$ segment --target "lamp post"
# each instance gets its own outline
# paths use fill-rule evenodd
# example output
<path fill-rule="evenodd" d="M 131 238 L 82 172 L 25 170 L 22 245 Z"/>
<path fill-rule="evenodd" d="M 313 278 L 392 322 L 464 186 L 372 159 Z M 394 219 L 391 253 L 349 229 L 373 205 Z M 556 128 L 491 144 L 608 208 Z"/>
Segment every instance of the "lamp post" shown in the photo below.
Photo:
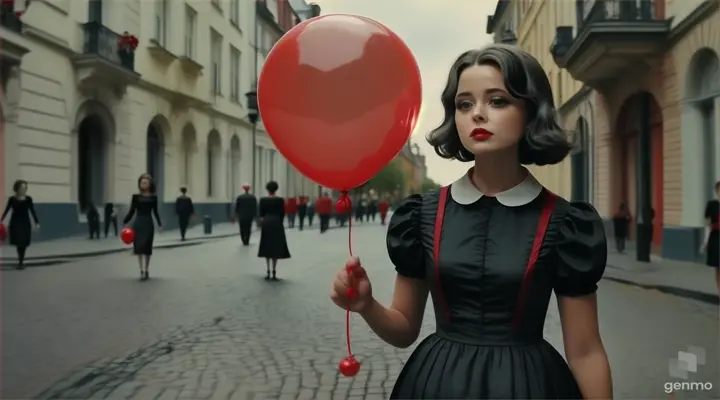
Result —
<path fill-rule="evenodd" d="M 254 193 L 256 189 L 256 173 L 257 163 L 256 165 L 257 149 L 256 142 L 257 140 L 256 129 L 259 118 L 259 111 L 257 101 L 257 91 L 253 84 L 253 89 L 245 94 L 247 99 L 248 118 L 252 126 L 252 189 Z"/>

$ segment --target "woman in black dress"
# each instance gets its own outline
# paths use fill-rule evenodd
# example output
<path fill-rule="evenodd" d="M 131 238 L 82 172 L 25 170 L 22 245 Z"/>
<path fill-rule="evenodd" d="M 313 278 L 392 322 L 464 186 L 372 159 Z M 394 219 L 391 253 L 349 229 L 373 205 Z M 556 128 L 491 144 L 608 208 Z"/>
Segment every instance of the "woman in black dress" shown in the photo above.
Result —
<path fill-rule="evenodd" d="M 397 347 L 410 346 L 418 338 L 428 294 L 432 294 L 437 331 L 423 340 L 406 363 L 390 397 L 396 399 L 546 399 L 612 398 L 612 385 L 607 357 L 599 333 L 595 293 L 606 264 L 607 246 L 602 220 L 591 204 L 566 201 L 541 186 L 523 165 L 549 165 L 561 162 L 573 147 L 557 123 L 550 84 L 540 64 L 529 54 L 513 46 L 492 45 L 484 49 L 465 52 L 455 61 L 442 97 L 446 120 L 427 137 L 441 157 L 474 163 L 474 168 L 447 188 L 407 198 L 393 214 L 387 234 L 387 251 L 398 272 L 392 304 L 388 309 L 373 299 L 368 278 L 357 259 L 351 260 L 350 268 L 339 272 L 333 284 L 332 301 L 359 313 L 380 338 Z M 543 326 L 552 291 L 557 295 L 567 362 L 543 337 Z M 351 302 L 346 296 L 351 273 L 356 291 Z"/>
<path fill-rule="evenodd" d="M 704 215 L 707 222 L 705 230 L 705 238 L 700 252 L 706 252 L 706 264 L 711 267 L 715 268 L 716 284 L 720 293 L 720 200 L 720 181 L 715 184 L 715 188 L 717 199 L 709 200 L 706 206 Z"/>
<path fill-rule="evenodd" d="M 258 257 L 265 258 L 267 271 L 266 280 L 277 280 L 276 273 L 276 268 L 278 259 L 288 259 L 291 257 L 288 249 L 284 227 L 283 223 L 285 214 L 284 199 L 280 197 L 275 196 L 279 186 L 275 181 L 269 181 L 266 186 L 269 195 L 261 198 L 259 202 L 259 212 L 261 227 L 261 235 L 258 253 Z"/>
<path fill-rule="evenodd" d="M 142 281 L 149 279 L 149 263 L 153 252 L 154 232 L 155 230 L 153 220 L 154 215 L 159 230 L 162 230 L 162 224 L 158 212 L 158 200 L 155 194 L 155 185 L 150 174 L 144 174 L 139 177 L 138 182 L 139 193 L 132 196 L 130 209 L 125 217 L 123 222 L 126 227 L 133 217 L 135 216 L 132 226 L 135 234 L 133 244 L 134 254 L 138 255 L 138 260 L 140 271 L 140 278 Z"/>
<path fill-rule="evenodd" d="M 18 259 L 18 269 L 25 269 L 24 263 L 27 247 L 30 246 L 33 227 L 31 223 L 30 214 L 35 222 L 35 228 L 39 230 L 40 224 L 34 206 L 33 199 L 26 195 L 28 184 L 25 180 L 16 180 L 13 186 L 14 195 L 8 198 L 4 211 L 0 220 L 2 224 L 8 213 L 12 210 L 10 221 L 8 228 L 9 238 L 9 243 L 16 247 Z"/>

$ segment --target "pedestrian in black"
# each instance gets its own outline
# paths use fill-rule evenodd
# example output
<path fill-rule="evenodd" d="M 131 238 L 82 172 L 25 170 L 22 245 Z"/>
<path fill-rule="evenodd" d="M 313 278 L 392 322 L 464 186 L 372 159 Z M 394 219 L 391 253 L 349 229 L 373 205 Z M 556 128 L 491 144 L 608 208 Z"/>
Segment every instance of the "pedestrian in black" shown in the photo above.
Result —
<path fill-rule="evenodd" d="M 701 253 L 706 252 L 706 265 L 715 268 L 716 285 L 720 293 L 720 200 L 720 181 L 715 184 L 716 199 L 707 202 L 704 215 L 706 220 L 705 235 L 702 246 L 700 250 Z"/>
<path fill-rule="evenodd" d="M 26 250 L 30 246 L 33 227 L 30 218 L 31 214 L 35 224 L 35 228 L 39 230 L 40 224 L 34 206 L 33 199 L 26 195 L 28 187 L 28 183 L 24 180 L 17 180 L 13 185 L 14 195 L 8 198 L 5 209 L 0 220 L 2 224 L 9 212 L 12 211 L 8 228 L 9 238 L 9 243 L 16 247 L 18 259 L 18 269 L 24 269 Z"/>
<path fill-rule="evenodd" d="M 97 208 L 93 202 L 89 202 L 87 211 L 86 212 L 86 216 L 89 232 L 89 239 L 100 239 L 100 216 L 99 212 Z"/>
<path fill-rule="evenodd" d="M 137 255 L 140 271 L 140 280 L 143 281 L 149 279 L 149 267 L 150 259 L 153 253 L 153 247 L 155 227 L 153 221 L 153 215 L 157 223 L 159 230 L 162 230 L 162 224 L 158 212 L 158 201 L 154 182 L 149 174 L 142 174 L 138 180 L 138 185 L 139 193 L 132 195 L 130 209 L 124 219 L 123 224 L 127 226 L 134 216 L 135 216 L 132 226 L 135 235 L 133 244 L 134 254 Z"/>
<path fill-rule="evenodd" d="M 625 248 L 625 244 L 628 234 L 628 230 L 631 218 L 630 214 L 625 203 L 624 202 L 620 204 L 618 211 L 613 218 L 614 232 L 615 240 L 616 244 L 616 248 L 619 253 L 624 253 Z"/>
<path fill-rule="evenodd" d="M 238 221 L 241 239 L 244 246 L 249 246 L 253 221 L 258 217 L 258 205 L 256 197 L 250 193 L 250 185 L 244 185 L 242 186 L 244 193 L 236 197 L 235 206 L 235 215 Z"/>
<path fill-rule="evenodd" d="M 285 203 L 282 197 L 275 196 L 279 186 L 276 182 L 270 180 L 265 187 L 268 192 L 268 196 L 261 198 L 259 202 L 259 212 L 261 228 L 261 235 L 258 253 L 258 257 L 266 259 L 267 274 L 265 279 L 277 280 L 276 273 L 277 260 L 282 259 L 288 259 L 291 257 L 288 249 L 284 226 L 285 210 Z"/>
<path fill-rule="evenodd" d="M 366 221 L 369 222 L 372 220 L 373 222 L 376 220 L 376 216 L 378 211 L 378 204 L 377 199 L 373 198 L 375 197 L 370 197 L 367 204 L 366 215 Z"/>
<path fill-rule="evenodd" d="M 110 225 L 113 225 L 114 234 L 117 238 L 118 234 L 117 213 L 116 213 L 114 205 L 112 202 L 107 202 L 104 207 L 104 230 L 105 238 L 108 237 Z"/>
<path fill-rule="evenodd" d="M 304 222 L 306 217 L 308 213 L 308 202 L 309 198 L 306 196 L 300 196 L 299 201 L 300 199 L 299 203 L 297 213 L 299 221 L 299 229 L 301 232 L 304 228 Z"/>
<path fill-rule="evenodd" d="M 316 209 L 315 202 L 310 202 L 309 197 L 308 199 L 307 210 L 308 226 L 311 227 L 313 226 L 313 221 L 316 213 Z"/>
<path fill-rule="evenodd" d="M 192 216 L 195 212 L 192 200 L 187 194 L 187 188 L 181 187 L 180 189 L 181 195 L 177 197 L 175 205 L 175 212 L 177 216 L 180 233 L 182 242 L 186 240 L 186 234 L 189 223 Z"/>

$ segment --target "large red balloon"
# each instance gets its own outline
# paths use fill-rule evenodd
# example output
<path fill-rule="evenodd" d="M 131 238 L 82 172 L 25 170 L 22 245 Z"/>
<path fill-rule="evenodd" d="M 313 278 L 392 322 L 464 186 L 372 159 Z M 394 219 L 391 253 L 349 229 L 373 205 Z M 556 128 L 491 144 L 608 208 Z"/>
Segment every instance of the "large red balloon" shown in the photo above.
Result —
<path fill-rule="evenodd" d="M 259 78 L 258 99 L 260 114 L 266 130 L 277 148 L 292 165 L 310 179 L 323 186 L 338 190 L 349 190 L 367 182 L 396 156 L 408 140 L 416 124 L 420 110 L 422 94 L 420 72 L 412 53 L 399 37 L 382 24 L 361 16 L 337 14 L 317 17 L 300 23 L 284 35 L 275 45 L 265 61 Z"/>

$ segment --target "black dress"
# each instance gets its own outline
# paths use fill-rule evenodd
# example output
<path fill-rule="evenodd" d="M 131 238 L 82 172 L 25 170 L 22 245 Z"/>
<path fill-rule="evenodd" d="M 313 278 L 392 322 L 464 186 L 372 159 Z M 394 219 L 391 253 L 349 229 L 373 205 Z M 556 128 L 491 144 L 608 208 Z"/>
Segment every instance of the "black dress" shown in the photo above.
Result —
<path fill-rule="evenodd" d="M 706 265 L 716 268 L 720 268 L 720 202 L 717 200 L 712 200 L 707 203 L 705 211 L 705 218 L 709 221 L 710 227 L 710 232 L 706 249 Z"/>
<path fill-rule="evenodd" d="M 455 182 L 457 190 L 445 188 L 422 196 L 413 195 L 401 204 L 392 217 L 387 235 L 388 252 L 400 275 L 429 281 L 436 318 L 436 332 L 422 341 L 404 366 L 391 395 L 394 399 L 578 399 L 583 396 L 564 358 L 543 337 L 543 327 L 552 290 L 559 296 L 582 296 L 595 292 L 606 265 L 607 247 L 602 220 L 592 206 L 586 203 L 570 203 L 554 195 L 533 181 L 494 197 L 483 197 L 467 179 Z"/>
<path fill-rule="evenodd" d="M 32 226 L 30 218 L 31 213 L 36 225 L 40 223 L 34 208 L 33 200 L 30 196 L 26 196 L 22 199 L 18 199 L 16 196 L 12 196 L 7 199 L 6 207 L 0 219 L 0 221 L 4 221 L 11 209 L 12 213 L 8 227 L 9 243 L 17 247 L 27 247 L 31 244 L 32 230 Z"/>
<path fill-rule="evenodd" d="M 157 208 L 158 204 L 157 195 L 151 195 L 133 194 L 131 201 L 131 206 L 129 212 L 125 217 L 123 223 L 126 224 L 136 215 L 132 227 L 135 233 L 133 245 L 134 254 L 139 255 L 152 255 L 153 251 L 154 233 L 155 230 L 152 218 L 153 214 L 159 227 L 162 225 Z"/>
<path fill-rule="evenodd" d="M 260 242 L 258 252 L 258 257 L 262 258 L 279 259 L 287 259 L 291 257 L 288 247 L 283 223 L 285 214 L 284 209 L 284 199 L 280 197 L 270 196 L 261 198 L 259 204 L 259 215 L 262 220 Z"/>

